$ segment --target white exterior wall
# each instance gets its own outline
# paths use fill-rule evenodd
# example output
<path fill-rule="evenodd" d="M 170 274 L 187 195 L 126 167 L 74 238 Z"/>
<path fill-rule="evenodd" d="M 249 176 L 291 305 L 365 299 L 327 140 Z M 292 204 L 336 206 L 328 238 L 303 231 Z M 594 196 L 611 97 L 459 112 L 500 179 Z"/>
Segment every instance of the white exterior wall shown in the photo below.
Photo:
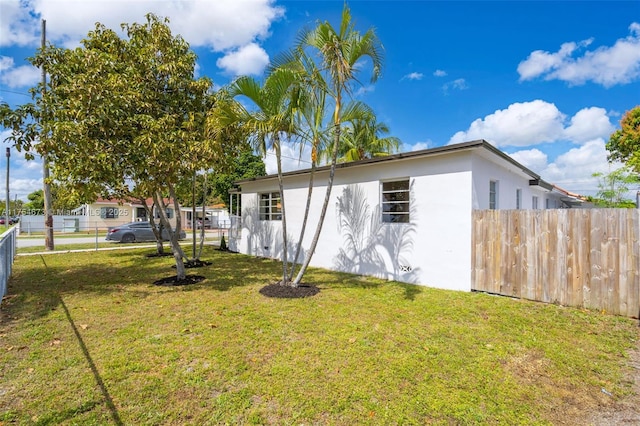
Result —
<path fill-rule="evenodd" d="M 473 160 L 473 209 L 489 209 L 490 181 L 498 181 L 498 201 L 497 210 L 517 209 L 516 194 L 517 189 L 521 189 L 521 204 L 520 209 L 532 209 L 533 196 L 538 196 L 538 204 L 537 209 L 545 209 L 549 199 L 549 208 L 559 208 L 563 205 L 560 200 L 560 195 L 536 186 L 529 186 L 530 175 L 524 172 L 519 168 L 503 159 L 493 156 L 489 159 L 482 155 L 474 155 Z"/>
<path fill-rule="evenodd" d="M 471 152 L 465 151 L 439 156 L 416 158 L 338 169 L 320 240 L 311 263 L 314 266 L 441 288 L 467 291 L 471 290 L 471 227 L 472 193 Z M 278 191 L 276 178 L 242 183 L 242 230 L 238 248 L 241 253 L 265 257 L 282 258 L 281 221 L 260 221 L 258 214 L 259 193 Z M 411 185 L 411 205 L 410 224 L 380 223 L 381 181 L 408 179 Z M 308 174 L 285 177 L 285 205 L 290 246 L 288 256 L 293 257 L 294 239 L 298 238 L 307 198 Z M 321 206 L 324 199 L 328 172 L 316 174 L 310 215 L 303 250 L 308 249 L 320 215 Z M 353 201 L 360 201 L 366 205 L 365 213 L 355 216 L 339 208 L 339 200 L 348 197 Z M 358 218 L 363 219 L 360 226 L 345 226 L 341 224 L 358 222 Z M 353 236 L 355 251 L 349 243 L 349 236 Z"/>

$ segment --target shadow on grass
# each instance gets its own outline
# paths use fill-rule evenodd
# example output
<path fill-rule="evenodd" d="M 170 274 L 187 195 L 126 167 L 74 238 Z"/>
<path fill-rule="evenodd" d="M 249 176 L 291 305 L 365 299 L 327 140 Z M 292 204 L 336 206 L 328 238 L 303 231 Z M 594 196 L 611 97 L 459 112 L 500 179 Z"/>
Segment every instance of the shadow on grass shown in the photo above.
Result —
<path fill-rule="evenodd" d="M 424 290 L 422 286 L 394 281 L 390 281 L 380 278 L 371 277 L 341 272 L 330 271 L 313 268 L 309 268 L 308 279 L 304 281 L 310 284 L 314 284 L 323 289 L 330 289 L 347 288 L 352 289 L 356 288 L 365 289 L 376 289 L 382 287 L 395 286 L 402 290 L 404 299 L 413 301 L 417 295 L 422 293 Z"/>
<path fill-rule="evenodd" d="M 102 295 L 125 293 L 131 296 L 143 298 L 167 291 L 192 291 L 205 288 L 222 291 L 259 282 L 265 284 L 270 276 L 277 277 L 277 263 L 269 260 L 241 256 L 210 250 L 203 254 L 203 259 L 211 260 L 213 264 L 199 269 L 197 274 L 205 276 L 205 281 L 190 286 L 172 287 L 159 287 L 152 285 L 155 280 L 175 275 L 174 262 L 173 257 L 146 257 L 148 250 L 135 249 L 122 252 L 94 252 L 58 254 L 21 257 L 15 264 L 13 274 L 9 284 L 9 297 L 2 304 L 2 321 L 9 321 L 16 317 L 35 318 L 45 316 L 58 307 L 60 302 L 59 297 L 67 294 L 88 293 Z"/>
<path fill-rule="evenodd" d="M 149 249 L 134 249 L 125 251 L 73 253 L 22 258 L 17 262 L 9 287 L 11 298 L 3 303 L 3 321 L 17 316 L 35 318 L 47 315 L 59 305 L 59 297 L 67 294 L 88 293 L 102 295 L 125 293 L 130 296 L 144 298 L 168 291 L 193 291 L 205 289 L 220 291 L 251 285 L 263 286 L 281 279 L 281 264 L 278 260 L 254 257 L 216 250 L 212 247 L 207 247 L 201 259 L 211 261 L 211 265 L 198 269 L 198 274 L 206 277 L 203 282 L 178 288 L 152 286 L 155 280 L 175 275 L 173 257 L 146 257 Z M 381 279 L 361 277 L 352 274 L 332 272 L 311 267 L 304 279 L 304 283 L 326 289 L 349 288 L 376 288 L 389 285 L 398 286 L 403 290 L 405 299 L 412 300 L 423 290 L 418 286 L 386 281 Z"/>
<path fill-rule="evenodd" d="M 105 384 L 88 350 L 84 341 L 75 324 L 67 307 L 62 298 L 59 298 L 60 303 L 65 313 L 67 319 L 77 339 L 78 343 L 93 374 L 96 382 L 102 394 L 105 403 L 115 424 L 118 425 L 123 425 L 117 410 Z M 71 413 L 73 417 L 77 413 Z"/>

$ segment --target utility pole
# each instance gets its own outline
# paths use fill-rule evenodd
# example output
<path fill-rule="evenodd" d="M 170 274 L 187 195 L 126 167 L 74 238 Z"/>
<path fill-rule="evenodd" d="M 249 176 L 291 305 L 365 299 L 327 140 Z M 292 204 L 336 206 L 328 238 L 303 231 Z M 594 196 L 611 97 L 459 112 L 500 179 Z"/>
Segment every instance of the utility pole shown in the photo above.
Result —
<path fill-rule="evenodd" d="M 46 153 L 42 153 L 43 167 L 43 184 L 45 227 L 45 250 L 50 251 L 54 251 L 53 224 L 51 190 L 49 179 L 49 170 L 48 157 Z M 42 28 L 41 45 L 43 52 L 46 47 L 46 20 L 42 19 Z M 43 63 L 41 71 L 42 77 L 42 91 L 43 99 L 46 92 L 46 70 Z M 41 138 L 47 137 L 42 131 Z"/>
<path fill-rule="evenodd" d="M 10 193 L 9 189 L 10 163 L 10 149 L 8 146 L 6 149 L 7 166 L 6 169 L 6 196 L 5 219 L 5 226 L 8 228 L 10 225 L 10 217 L 9 210 L 10 204 L 9 199 Z"/>

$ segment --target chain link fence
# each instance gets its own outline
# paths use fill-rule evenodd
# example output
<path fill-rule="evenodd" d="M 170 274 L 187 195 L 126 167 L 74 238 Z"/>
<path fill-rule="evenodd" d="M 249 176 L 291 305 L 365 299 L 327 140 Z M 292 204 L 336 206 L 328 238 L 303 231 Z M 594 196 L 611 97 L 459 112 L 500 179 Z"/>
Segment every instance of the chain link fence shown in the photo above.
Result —
<path fill-rule="evenodd" d="M 0 236 L 0 304 L 3 297 L 7 294 L 8 282 L 11 275 L 13 263 L 16 251 L 16 242 L 17 228 L 13 227 L 1 235 Z"/>

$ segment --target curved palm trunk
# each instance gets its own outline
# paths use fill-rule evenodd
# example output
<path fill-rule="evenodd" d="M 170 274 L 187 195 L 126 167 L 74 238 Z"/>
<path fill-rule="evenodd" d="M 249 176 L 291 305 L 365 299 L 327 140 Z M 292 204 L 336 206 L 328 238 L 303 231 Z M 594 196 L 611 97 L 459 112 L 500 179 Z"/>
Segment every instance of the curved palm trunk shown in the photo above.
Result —
<path fill-rule="evenodd" d="M 320 234 L 321 233 L 329 202 L 334 178 L 340 139 L 341 126 L 340 117 L 341 100 L 339 96 L 336 101 L 336 105 L 334 113 L 334 121 L 335 125 L 334 132 L 334 141 L 329 178 L 324 200 L 319 220 L 309 251 L 301 268 L 292 284 L 294 286 L 299 286 L 300 283 L 310 263 L 312 257 L 316 249 Z"/>
<path fill-rule="evenodd" d="M 284 188 L 282 175 L 281 150 L 280 142 L 278 136 L 274 136 L 274 143 L 276 150 L 276 156 L 278 179 L 279 189 L 280 193 L 281 213 L 283 248 L 282 258 L 283 270 L 283 278 L 281 284 L 284 285 L 289 285 L 288 264 L 288 254 L 287 231 L 287 226 L 284 195 Z"/>
<path fill-rule="evenodd" d="M 293 278 L 300 253 L 304 237 L 306 231 L 306 227 L 310 210 L 311 199 L 313 190 L 314 176 L 316 165 L 315 161 L 313 161 L 312 164 L 309 183 L 307 200 L 299 239 L 295 254 L 291 268 L 289 278 L 290 282 Z M 294 280 L 293 285 L 295 286 L 299 285 L 299 281 L 297 284 Z"/>

